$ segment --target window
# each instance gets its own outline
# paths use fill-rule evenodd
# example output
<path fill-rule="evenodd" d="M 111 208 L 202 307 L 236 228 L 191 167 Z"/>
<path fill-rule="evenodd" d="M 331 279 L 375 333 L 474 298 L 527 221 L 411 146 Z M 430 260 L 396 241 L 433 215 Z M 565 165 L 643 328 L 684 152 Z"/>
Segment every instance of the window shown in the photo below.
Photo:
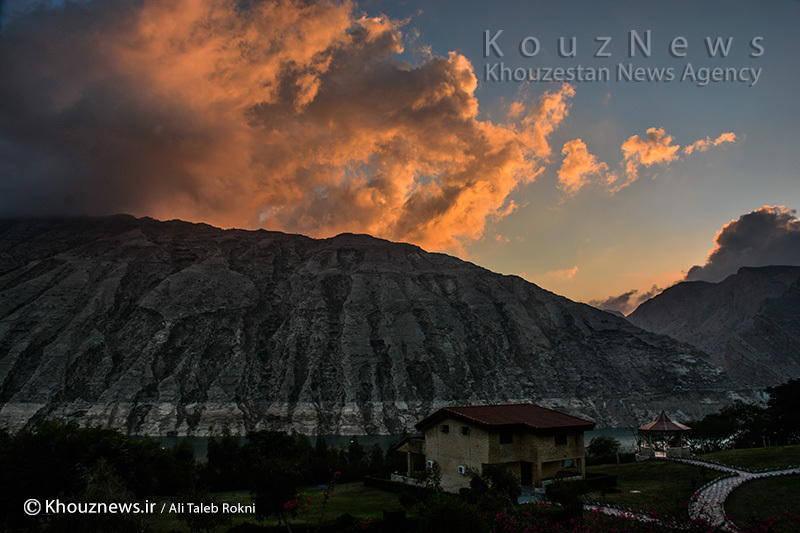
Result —
<path fill-rule="evenodd" d="M 467 426 L 461 426 L 461 434 L 466 436 L 470 434 L 470 428 Z"/>
<path fill-rule="evenodd" d="M 567 434 L 565 433 L 557 433 L 555 436 L 555 445 L 558 446 L 563 446 L 567 445 Z"/>
<path fill-rule="evenodd" d="M 511 431 L 504 431 L 499 434 L 499 440 L 500 444 L 509 444 L 513 442 L 513 435 Z"/>
<path fill-rule="evenodd" d="M 447 424 L 439 426 L 442 433 L 449 433 L 449 425 L 445 425 Z"/>

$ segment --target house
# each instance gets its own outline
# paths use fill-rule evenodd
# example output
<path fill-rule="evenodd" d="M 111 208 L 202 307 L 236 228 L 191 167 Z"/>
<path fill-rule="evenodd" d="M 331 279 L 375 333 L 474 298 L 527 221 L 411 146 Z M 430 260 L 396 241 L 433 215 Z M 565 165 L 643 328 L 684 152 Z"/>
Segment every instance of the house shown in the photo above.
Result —
<path fill-rule="evenodd" d="M 396 449 L 408 454 L 408 477 L 418 477 L 421 469 L 438 465 L 443 489 L 454 492 L 469 485 L 471 471 L 480 471 L 488 464 L 505 464 L 520 480 L 522 485 L 541 487 L 544 479 L 555 476 L 564 467 L 569 466 L 585 478 L 584 431 L 592 430 L 596 423 L 532 404 L 509 404 L 444 407 L 417 423 L 415 427 L 423 435 L 406 438 Z"/>

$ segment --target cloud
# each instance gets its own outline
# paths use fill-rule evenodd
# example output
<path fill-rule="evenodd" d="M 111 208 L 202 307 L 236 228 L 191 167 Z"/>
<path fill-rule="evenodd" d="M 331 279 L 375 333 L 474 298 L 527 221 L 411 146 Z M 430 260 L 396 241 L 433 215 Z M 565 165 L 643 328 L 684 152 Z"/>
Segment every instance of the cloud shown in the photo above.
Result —
<path fill-rule="evenodd" d="M 521 122 L 521 126 L 517 128 L 517 134 L 520 140 L 525 143 L 526 147 L 542 158 L 547 158 L 551 153 L 547 138 L 560 124 L 569 113 L 570 103 L 570 98 L 574 96 L 575 92 L 574 88 L 568 84 L 563 84 L 558 91 L 549 91 L 543 94 L 538 103 L 530 114 L 526 115 Z"/>
<path fill-rule="evenodd" d="M 696 151 L 704 152 L 705 151 L 712 147 L 718 146 L 724 143 L 731 142 L 735 142 L 737 136 L 732 132 L 728 132 L 720 135 L 720 136 L 713 140 L 708 136 L 704 139 L 699 140 L 690 145 L 686 146 L 683 150 L 685 154 L 689 155 Z"/>
<path fill-rule="evenodd" d="M 608 170 L 608 166 L 602 162 L 598 162 L 595 156 L 589 153 L 585 144 L 581 139 L 577 139 L 568 142 L 562 147 L 562 152 L 565 156 L 561 167 L 558 172 L 559 187 L 570 194 L 575 194 L 582 188 L 589 183 L 590 176 L 595 175 L 601 175 Z"/>
<path fill-rule="evenodd" d="M 647 137 L 643 139 L 637 135 L 632 136 L 622 144 L 621 149 L 623 153 L 622 168 L 605 174 L 605 182 L 611 192 L 615 193 L 628 186 L 638 179 L 641 166 L 648 167 L 658 164 L 666 165 L 680 158 L 680 146 L 672 144 L 673 138 L 662 128 L 650 127 L 647 131 Z M 695 152 L 703 152 L 712 147 L 738 140 L 734 132 L 728 132 L 720 134 L 715 140 L 709 137 L 699 140 L 684 148 L 683 153 L 688 156 Z"/>
<path fill-rule="evenodd" d="M 0 184 L 1 215 L 130 213 L 202 221 L 226 227 L 263 227 L 324 237 L 344 231 L 365 232 L 385 238 L 413 242 L 432 249 L 460 251 L 465 243 L 482 237 L 487 221 L 504 217 L 514 209 L 507 196 L 521 183 L 536 178 L 551 154 L 548 138 L 567 116 L 574 89 L 567 83 L 534 99 L 513 102 L 508 124 L 479 120 L 474 69 L 465 56 L 452 52 L 445 57 L 423 55 L 413 66 L 397 57 L 404 50 L 403 21 L 360 15 L 352 2 L 284 0 L 261 2 L 175 0 L 171 1 L 68 3 L 52 8 L 37 8 L 6 22 L 0 40 L 0 173 L 10 177 Z"/>
<path fill-rule="evenodd" d="M 800 265 L 800 220 L 796 215 L 796 211 L 783 206 L 764 206 L 727 223 L 717 234 L 715 238 L 716 245 L 709 253 L 705 264 L 693 266 L 685 275 L 683 281 L 704 281 L 717 282 L 735 273 L 743 266 L 755 267 L 774 265 Z M 589 301 L 590 305 L 603 309 L 615 309 L 627 315 L 632 312 L 642 303 L 664 290 L 654 285 L 649 291 L 631 290 L 615 296 Z"/>
<path fill-rule="evenodd" d="M 569 269 L 549 271 L 543 275 L 546 277 L 553 278 L 563 280 L 567 280 L 572 279 L 579 271 L 579 266 L 575 266 Z"/>
<path fill-rule="evenodd" d="M 753 267 L 773 265 L 800 265 L 800 222 L 796 215 L 796 211 L 783 206 L 765 206 L 731 221 L 718 232 L 715 238 L 716 245 L 709 254 L 705 264 L 693 266 L 687 273 L 685 279 L 690 280 L 719 281 L 732 274 L 736 273 L 740 267 L 747 266 Z"/>
<path fill-rule="evenodd" d="M 588 304 L 600 309 L 615 310 L 627 315 L 634 311 L 640 304 L 658 294 L 664 290 L 654 285 L 650 290 L 644 292 L 634 289 L 616 296 L 612 296 L 604 299 L 592 300 Z"/>
<path fill-rule="evenodd" d="M 677 159 L 680 146 L 671 144 L 673 139 L 663 128 L 650 127 L 647 131 L 644 140 L 637 135 L 632 136 L 622 144 L 621 149 L 623 153 L 623 162 L 627 179 L 626 185 L 631 183 L 637 179 L 640 166 L 650 167 L 655 164 L 667 164 Z"/>

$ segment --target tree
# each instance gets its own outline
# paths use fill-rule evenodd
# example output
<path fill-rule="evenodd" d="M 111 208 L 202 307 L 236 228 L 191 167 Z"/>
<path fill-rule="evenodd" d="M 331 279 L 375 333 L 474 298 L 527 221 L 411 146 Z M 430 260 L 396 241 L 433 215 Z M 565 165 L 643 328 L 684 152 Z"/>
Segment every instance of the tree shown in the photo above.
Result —
<path fill-rule="evenodd" d="M 788 444 L 800 442 L 800 409 L 800 377 L 774 387 L 767 388 L 766 391 L 769 396 L 768 405 L 770 426 L 775 437 L 784 441 Z"/>
<path fill-rule="evenodd" d="M 587 447 L 587 452 L 593 456 L 599 456 L 614 455 L 619 451 L 621 444 L 619 440 L 613 437 L 606 435 L 601 435 L 591 439 Z"/>
<path fill-rule="evenodd" d="M 203 472 L 203 479 L 212 491 L 222 491 L 239 490 L 248 488 L 250 474 L 240 438 L 228 434 L 220 438 L 213 437 L 209 439 L 205 466 Z"/>
<path fill-rule="evenodd" d="M 93 504 L 97 503 L 118 504 L 132 504 L 137 501 L 105 458 L 100 458 L 94 465 L 88 468 L 81 467 L 81 478 L 85 485 L 81 493 L 69 498 L 74 503 Z M 86 533 L 113 531 L 124 533 L 135 533 L 143 530 L 146 525 L 142 519 L 142 515 L 134 513 L 60 513 L 54 514 L 51 518 L 50 531 L 81 531 Z"/>
<path fill-rule="evenodd" d="M 345 473 L 346 478 L 350 480 L 358 480 L 363 479 L 367 469 L 366 453 L 363 446 L 359 443 L 358 438 L 354 436 L 350 440 L 346 453 L 347 469 Z"/>
<path fill-rule="evenodd" d="M 375 443 L 370 449 L 369 456 L 369 472 L 371 475 L 384 476 L 386 468 L 386 463 L 383 451 L 379 444 Z"/>
<path fill-rule="evenodd" d="M 442 491 L 441 478 L 442 478 L 439 464 L 434 462 L 431 466 L 427 467 L 425 473 L 425 488 L 428 493 L 437 493 Z"/>
<path fill-rule="evenodd" d="M 481 513 L 496 513 L 513 507 L 518 502 L 521 491 L 520 481 L 504 464 L 491 464 L 485 466 L 480 474 L 473 470 L 470 474 L 470 488 L 466 495 L 469 502 L 476 504 Z"/>
<path fill-rule="evenodd" d="M 324 437 L 318 437 L 315 444 L 312 458 L 310 464 L 310 472 L 312 484 L 324 484 L 330 477 L 333 470 L 335 470 L 334 465 L 336 457 L 335 450 L 331 450 Z"/>
<path fill-rule="evenodd" d="M 259 520 L 264 520 L 270 516 L 276 516 L 289 527 L 288 518 L 295 516 L 297 511 L 297 506 L 292 503 L 299 501 L 299 477 L 295 466 L 289 461 L 276 458 L 262 460 L 259 464 L 253 464 L 253 475 L 251 483 L 251 495 L 256 508 L 256 515 Z"/>
<path fill-rule="evenodd" d="M 751 447 L 763 445 L 763 437 L 768 432 L 769 424 L 769 418 L 767 410 L 755 405 L 745 403 L 738 400 L 723 408 L 720 412 L 708 415 L 699 421 L 693 421 L 688 424 L 692 427 L 691 437 L 697 440 L 702 448 L 712 450 L 730 447 Z"/>
<path fill-rule="evenodd" d="M 582 480 L 569 480 L 565 481 L 555 481 L 546 486 L 546 495 L 548 499 L 561 505 L 565 514 L 565 518 L 580 519 L 583 509 L 583 503 L 581 497 L 589 491 L 588 484 Z"/>
<path fill-rule="evenodd" d="M 289 527 L 288 519 L 296 514 L 297 508 L 291 503 L 298 501 L 301 473 L 298 466 L 301 462 L 303 445 L 284 432 L 263 430 L 248 432 L 247 442 L 243 448 L 242 453 L 249 467 L 250 478 L 249 485 L 252 497 L 256 507 L 256 515 L 262 521 L 270 516 L 276 516 Z"/>

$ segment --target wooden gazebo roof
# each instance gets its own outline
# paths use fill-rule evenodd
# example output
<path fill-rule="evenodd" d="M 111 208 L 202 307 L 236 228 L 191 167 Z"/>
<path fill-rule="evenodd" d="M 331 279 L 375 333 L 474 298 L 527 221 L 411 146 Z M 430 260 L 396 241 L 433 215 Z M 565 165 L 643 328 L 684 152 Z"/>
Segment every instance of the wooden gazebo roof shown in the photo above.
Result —
<path fill-rule="evenodd" d="M 674 433 L 687 432 L 691 430 L 691 428 L 687 426 L 674 421 L 669 417 L 663 409 L 654 421 L 639 428 L 639 432 L 668 433 Z"/>

